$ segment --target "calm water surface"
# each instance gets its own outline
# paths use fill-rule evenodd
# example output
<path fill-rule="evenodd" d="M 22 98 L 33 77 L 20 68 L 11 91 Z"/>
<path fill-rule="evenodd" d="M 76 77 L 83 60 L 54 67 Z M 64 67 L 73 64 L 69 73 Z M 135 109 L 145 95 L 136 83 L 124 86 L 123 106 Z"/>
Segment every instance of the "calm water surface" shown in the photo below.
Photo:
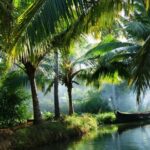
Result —
<path fill-rule="evenodd" d="M 36 150 L 150 150 L 150 125 L 148 125 L 132 127 L 132 129 L 131 130 L 131 125 L 128 126 L 120 129 L 118 129 L 118 126 L 110 126 L 104 127 L 101 129 L 96 133 L 91 133 L 82 139 L 81 140 L 77 140 L 73 142 L 69 143 L 61 143 L 50 145 L 44 146 Z"/>

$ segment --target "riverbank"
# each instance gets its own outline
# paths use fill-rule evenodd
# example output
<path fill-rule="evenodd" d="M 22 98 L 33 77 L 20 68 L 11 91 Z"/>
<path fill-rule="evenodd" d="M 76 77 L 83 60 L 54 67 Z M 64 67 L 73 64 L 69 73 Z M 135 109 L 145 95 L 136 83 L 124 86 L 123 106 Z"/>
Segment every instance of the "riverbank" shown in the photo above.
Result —
<path fill-rule="evenodd" d="M 56 121 L 46 121 L 39 125 L 34 126 L 36 125 L 31 126 L 21 129 L 17 130 L 12 137 L 12 144 L 11 146 L 15 149 L 27 149 L 33 147 L 44 145 L 50 143 L 62 141 L 68 141 L 73 139 L 74 138 L 81 137 L 85 134 L 93 130 L 96 130 L 98 126 L 95 118 L 88 115 L 83 115 L 81 116 L 68 116 Z"/>
<path fill-rule="evenodd" d="M 11 133 L 9 137 L 7 146 L 11 147 L 11 149 L 27 149 L 44 145 L 55 142 L 64 141 L 69 141 L 76 138 L 80 138 L 91 131 L 96 130 L 100 124 L 108 123 L 112 123 L 114 121 L 114 117 L 112 113 L 108 113 L 104 114 L 94 115 L 89 114 L 68 116 L 65 116 L 59 119 L 60 120 L 43 121 L 43 123 L 39 125 L 32 125 L 26 126 L 19 128 L 12 128 Z"/>
<path fill-rule="evenodd" d="M 19 150 L 36 149 L 45 145 L 55 145 L 60 144 L 71 143 L 76 140 L 80 142 L 81 138 L 84 139 L 87 137 L 89 140 L 89 137 L 94 138 L 94 135 L 99 136 L 99 137 L 104 135 L 109 134 L 116 132 L 120 134 L 129 129 L 136 128 L 139 126 L 146 125 L 144 124 L 149 124 L 149 121 L 143 122 L 122 123 L 116 124 L 116 118 L 114 118 L 114 114 L 112 113 L 100 113 L 102 114 L 93 115 L 89 114 L 68 116 L 64 116 L 59 119 L 60 120 L 54 120 L 51 116 L 51 120 L 45 121 L 43 121 L 43 123 L 39 125 L 32 125 L 32 122 L 11 128 L 4 129 L 0 129 L 0 149 L 11 149 Z"/>

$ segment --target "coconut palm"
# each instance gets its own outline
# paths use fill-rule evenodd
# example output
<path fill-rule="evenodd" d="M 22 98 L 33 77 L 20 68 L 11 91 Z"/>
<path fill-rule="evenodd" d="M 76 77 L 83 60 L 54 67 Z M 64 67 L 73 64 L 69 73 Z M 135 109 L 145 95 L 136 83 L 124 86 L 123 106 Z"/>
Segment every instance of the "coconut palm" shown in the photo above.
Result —
<path fill-rule="evenodd" d="M 34 2 L 19 18 L 17 26 L 12 32 L 13 38 L 9 46 L 11 50 L 13 48 L 15 49 L 11 52 L 19 53 L 18 60 L 24 65 L 25 71 L 29 79 L 31 87 L 32 98 L 33 102 L 34 122 L 36 124 L 41 122 L 41 115 L 38 98 L 37 95 L 35 79 L 36 70 L 37 70 L 39 64 L 45 55 L 47 53 L 48 53 L 51 48 L 50 40 L 51 40 L 53 36 L 58 34 L 62 32 L 72 21 L 74 17 L 74 15 L 72 7 L 74 3 L 65 2 L 59 1 L 39 1 L 41 0 Z M 80 5 L 75 7 L 78 14 L 82 10 L 79 10 L 82 4 Z M 39 24 L 36 27 L 35 24 Z M 49 12 L 48 14 L 46 13 Z M 61 25 L 60 23 L 61 20 Z"/>
<path fill-rule="evenodd" d="M 69 104 L 69 115 L 72 115 L 74 112 L 73 104 L 72 99 L 72 92 L 73 84 L 77 84 L 79 83 L 75 81 L 75 77 L 83 70 L 81 68 L 77 68 L 76 65 L 77 65 L 77 61 L 70 61 L 72 60 L 68 58 L 70 57 L 65 57 L 60 65 L 59 79 L 63 85 L 64 85 L 68 88 L 67 89 Z"/>
<path fill-rule="evenodd" d="M 57 98 L 55 100 L 55 96 L 57 97 L 58 95 L 58 82 L 67 87 L 68 98 L 69 106 L 69 112 L 68 110 L 69 115 L 72 115 L 74 112 L 73 104 L 72 99 L 72 92 L 73 84 L 77 84 L 79 83 L 75 81 L 75 77 L 84 69 L 78 68 L 76 68 L 76 66 L 78 63 L 78 59 L 74 61 L 69 57 L 70 55 L 67 51 L 67 54 L 62 54 L 63 56 L 60 60 L 59 58 L 59 62 L 56 63 L 54 68 L 55 76 L 55 77 L 53 77 L 48 81 L 46 81 L 47 83 L 49 82 L 49 84 L 45 92 L 46 95 L 51 89 L 54 84 L 54 100 L 55 103 L 59 103 L 55 101 L 57 101 Z M 57 59 L 54 60 L 56 61 L 58 58 L 58 53 L 57 52 L 57 56 L 56 55 L 54 56 L 57 57 Z M 54 82 L 56 82 L 56 75 L 57 77 L 57 83 Z M 60 110 L 57 108 L 55 108 L 55 110 Z M 55 115 L 56 117 L 56 113 L 55 111 Z M 56 104 L 58 105 L 57 107 L 60 105 Z M 56 66 L 57 63 L 57 68 Z M 56 87 L 56 91 L 55 89 Z"/>
<path fill-rule="evenodd" d="M 27 73 L 31 86 L 34 114 L 34 122 L 36 123 L 40 123 L 41 121 L 41 116 L 38 99 L 36 90 L 35 75 L 39 64 L 47 52 L 48 53 L 52 49 L 51 42 L 54 37 L 62 33 L 73 21 L 75 17 L 76 17 L 84 11 L 80 9 L 84 6 L 85 7 L 87 7 L 84 2 L 79 4 L 76 0 L 76 3 L 67 1 L 51 1 L 45 0 L 41 1 L 39 0 L 32 4 L 28 10 L 21 16 L 19 17 L 23 20 L 21 20 L 18 25 L 15 29 L 12 35 L 14 36 L 14 40 L 12 42 L 12 46 L 11 44 L 9 48 L 14 47 L 15 54 L 18 49 L 17 55 L 19 52 L 20 54 L 18 59 L 21 61 L 25 68 L 25 72 Z M 71 7 L 75 4 L 75 9 Z M 37 25 L 38 23 L 38 26 L 34 26 Z"/>
<path fill-rule="evenodd" d="M 31 86 L 31 92 L 33 103 L 34 122 L 36 124 L 41 123 L 42 119 L 41 112 L 39 108 L 39 103 L 37 93 L 37 88 L 41 89 L 42 91 L 44 88 L 43 82 L 44 84 L 47 80 L 48 82 L 49 73 L 51 74 L 50 70 L 52 66 L 51 67 L 50 61 L 46 59 L 47 58 L 41 60 L 37 59 L 35 59 L 37 57 L 34 55 L 35 56 L 34 59 L 37 61 L 33 61 L 33 58 L 29 57 L 27 61 L 27 59 L 23 59 L 23 57 L 19 64 L 19 62 L 18 62 L 14 64 L 18 67 L 17 68 L 13 66 L 13 70 L 15 71 L 19 69 L 18 68 L 22 70 L 19 74 L 18 78 L 15 79 L 17 80 L 13 80 L 13 84 L 22 84 L 22 86 L 28 85 L 27 86 L 27 87 Z"/>

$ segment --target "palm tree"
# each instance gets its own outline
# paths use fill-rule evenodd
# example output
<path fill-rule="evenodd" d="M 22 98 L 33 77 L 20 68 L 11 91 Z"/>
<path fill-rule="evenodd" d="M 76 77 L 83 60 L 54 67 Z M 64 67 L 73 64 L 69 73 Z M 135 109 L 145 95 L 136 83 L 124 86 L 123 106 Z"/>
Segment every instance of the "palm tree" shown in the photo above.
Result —
<path fill-rule="evenodd" d="M 36 66 L 35 68 L 33 64 L 30 63 L 32 62 L 25 62 L 27 63 L 23 63 L 25 67 L 26 71 L 27 74 L 30 82 L 31 88 L 31 89 L 33 104 L 34 119 L 34 123 L 36 124 L 41 123 L 42 116 L 41 115 L 39 104 L 39 101 L 37 95 L 37 89 L 35 80 Z"/>
<path fill-rule="evenodd" d="M 42 119 L 41 113 L 39 105 L 39 102 L 37 94 L 37 88 L 44 90 L 45 85 L 44 84 L 48 81 L 49 73 L 51 73 L 50 70 L 52 67 L 49 60 L 46 59 L 48 58 L 43 59 L 44 55 L 43 53 L 42 57 L 35 55 L 31 57 L 31 56 L 27 58 L 22 58 L 20 61 L 20 63 L 18 62 L 14 64 L 18 67 L 17 68 L 13 66 L 13 69 L 11 70 L 17 70 L 19 67 L 22 71 L 18 77 L 17 81 L 14 82 L 15 86 L 17 84 L 22 84 L 23 86 L 28 85 L 28 81 L 31 88 L 31 92 L 33 104 L 34 122 L 34 124 L 38 124 L 41 123 Z"/>
<path fill-rule="evenodd" d="M 36 71 L 38 67 L 39 64 L 47 52 L 51 49 L 50 42 L 53 36 L 58 34 L 72 22 L 74 14 L 72 11 L 73 11 L 72 7 L 74 3 L 64 2 L 63 3 L 63 7 L 61 7 L 62 5 L 62 1 L 53 1 L 42 0 L 44 1 L 39 0 L 35 2 L 19 17 L 19 23 L 15 29 L 13 31 L 12 36 L 13 34 L 13 39 L 9 47 L 10 47 L 11 50 L 14 46 L 15 50 L 15 54 L 18 49 L 17 56 L 19 52 L 19 55 L 18 60 L 24 65 L 25 71 L 29 79 L 31 87 L 32 99 L 33 101 L 34 123 L 37 124 L 41 122 L 41 115 L 38 98 L 37 95 L 35 77 Z M 82 10 L 77 10 L 79 9 L 81 5 L 77 6 L 76 4 L 76 10 L 78 13 Z M 59 24 L 60 20 L 62 21 L 61 25 Z M 35 27 L 35 23 L 39 25 Z M 49 12 L 49 15 L 46 13 Z"/>
<path fill-rule="evenodd" d="M 80 6 L 78 1 L 76 1 L 77 3 L 66 1 L 61 2 L 63 1 L 58 0 L 56 3 L 56 1 L 38 0 L 30 6 L 24 14 L 19 17 L 23 20 L 21 20 L 17 26 L 12 34 L 14 37 L 12 43 L 12 45 L 10 45 L 10 48 L 14 47 L 15 49 L 20 51 L 21 49 L 24 50 L 20 53 L 19 51 L 19 59 L 25 67 L 25 71 L 28 76 L 30 83 L 33 103 L 34 117 L 34 123 L 37 124 L 41 122 L 41 115 L 38 98 L 37 95 L 35 79 L 36 70 L 37 70 L 39 64 L 43 58 L 46 53 L 48 53 L 51 48 L 51 42 L 54 36 L 59 34 L 66 29 L 68 25 L 69 25 L 73 22 L 73 18 L 77 17 L 77 13 L 80 14 L 83 12 L 80 8 L 85 7 L 84 3 L 80 3 Z M 73 10 L 72 6 L 75 4 L 76 11 L 73 14 Z M 57 112 L 57 117 L 59 116 L 59 112 Z M 57 107 L 58 105 L 58 99 L 57 101 Z M 56 90 L 57 86 L 58 85 L 54 84 L 56 85 Z M 38 24 L 38 26 L 34 25 Z M 60 23 L 61 20 L 61 25 Z M 23 49 L 21 48 L 24 47 Z"/>
<path fill-rule="evenodd" d="M 36 79 L 36 81 L 40 90 L 45 93 L 45 96 L 50 90 L 51 92 L 51 88 L 54 86 L 54 107 L 55 119 L 58 119 L 60 116 L 59 99 L 58 92 L 59 94 L 59 88 L 58 90 L 59 86 L 59 59 L 58 50 L 56 50 L 58 49 L 54 50 L 54 56 L 52 55 L 47 55 L 42 61 L 42 62 L 38 68 Z"/>
<path fill-rule="evenodd" d="M 23 58 L 23 56 L 21 60 L 20 58 L 20 61 L 23 66 L 22 65 L 23 70 L 26 74 L 28 78 L 31 88 L 32 97 L 33 107 L 34 119 L 34 123 L 37 124 L 41 123 L 42 119 L 41 113 L 39 105 L 39 99 L 38 101 L 37 90 L 36 82 L 35 80 L 36 74 L 39 64 L 44 56 L 42 55 L 38 56 L 40 55 L 36 56 L 38 55 L 33 55 L 35 56 L 28 56 L 28 58 Z"/>
<path fill-rule="evenodd" d="M 69 115 L 72 115 L 74 112 L 73 104 L 72 99 L 72 93 L 73 83 L 78 84 L 74 79 L 77 74 L 81 71 L 81 69 L 77 69 L 76 71 L 75 66 L 76 63 L 71 62 L 69 59 L 68 60 L 66 56 L 61 65 L 61 68 L 59 74 L 60 82 L 61 80 L 62 84 L 64 84 L 67 88 L 69 103 Z"/>
<path fill-rule="evenodd" d="M 131 1 L 126 2 L 118 1 L 96 1 L 90 0 L 92 1 L 86 1 L 74 0 L 72 1 L 66 0 L 62 2 L 61 0 L 54 1 L 42 0 L 38 0 L 34 2 L 30 1 L 31 4 L 28 9 L 21 14 L 17 19 L 18 20 L 14 20 L 12 24 L 13 24 L 12 28 L 8 34 L 9 38 L 10 39 L 8 45 L 3 49 L 10 49 L 15 48 L 16 44 L 21 41 L 25 43 L 30 45 L 29 48 L 34 48 L 31 46 L 35 45 L 47 37 L 48 38 L 47 40 L 51 39 L 52 35 L 56 35 L 56 31 L 60 33 L 62 30 L 60 29 L 67 29 L 68 25 L 72 24 L 74 20 L 74 19 L 79 18 L 83 15 L 87 17 L 84 20 L 85 30 L 87 31 L 88 27 L 92 26 L 94 24 L 98 27 L 96 24 L 97 20 L 101 22 L 100 27 L 105 26 L 110 24 L 115 16 L 117 16 L 121 9 L 126 8 L 127 4 L 131 4 Z M 11 11 L 13 7 L 12 6 L 16 1 L 6 0 L 8 1 L 1 0 L 0 6 L 3 13 L 2 14 L 0 19 L 1 25 L 5 22 L 4 17 L 6 20 L 5 14 L 9 16 L 13 16 L 12 15 Z M 46 46 L 50 42 L 45 42 Z M 18 4 L 21 1 L 17 1 Z M 108 21 L 108 17 L 109 15 L 109 19 Z M 111 13 L 111 18 L 110 16 Z M 24 38 L 21 37 L 23 36 Z"/>
<path fill-rule="evenodd" d="M 56 106 L 55 107 L 55 115 L 57 119 L 57 113 L 59 112 L 59 108 L 58 93 L 58 83 L 62 83 L 61 84 L 66 86 L 67 88 L 68 97 L 69 101 L 69 115 L 72 115 L 74 112 L 73 104 L 72 99 L 72 93 L 73 83 L 77 84 L 79 83 L 75 81 L 75 77 L 82 71 L 84 70 L 78 67 L 77 69 L 76 66 L 77 64 L 81 62 L 78 62 L 78 59 L 77 59 L 73 61 L 70 57 L 70 53 L 68 51 L 64 53 L 64 52 L 65 51 L 61 52 L 62 58 L 57 62 L 55 62 L 54 70 L 55 74 L 55 77 L 53 77 L 47 81 L 46 79 L 46 83 L 50 82 L 45 92 L 46 95 L 51 89 L 54 84 L 54 101 Z M 58 52 L 56 51 L 54 52 L 55 57 L 55 61 L 59 60 L 58 59 Z M 57 80 L 56 78 L 57 75 Z M 55 89 L 56 87 L 56 91 Z M 56 112 L 57 110 L 58 112 Z"/>

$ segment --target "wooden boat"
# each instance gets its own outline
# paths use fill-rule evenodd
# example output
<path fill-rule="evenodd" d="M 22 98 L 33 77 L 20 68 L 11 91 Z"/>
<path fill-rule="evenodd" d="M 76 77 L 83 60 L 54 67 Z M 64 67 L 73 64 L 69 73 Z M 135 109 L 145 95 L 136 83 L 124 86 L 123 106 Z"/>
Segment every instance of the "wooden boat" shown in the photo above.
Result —
<path fill-rule="evenodd" d="M 133 121 L 146 120 L 150 119 L 150 112 L 140 113 L 130 113 L 124 112 L 116 111 L 116 114 L 115 112 L 117 120 L 120 122 Z"/>

